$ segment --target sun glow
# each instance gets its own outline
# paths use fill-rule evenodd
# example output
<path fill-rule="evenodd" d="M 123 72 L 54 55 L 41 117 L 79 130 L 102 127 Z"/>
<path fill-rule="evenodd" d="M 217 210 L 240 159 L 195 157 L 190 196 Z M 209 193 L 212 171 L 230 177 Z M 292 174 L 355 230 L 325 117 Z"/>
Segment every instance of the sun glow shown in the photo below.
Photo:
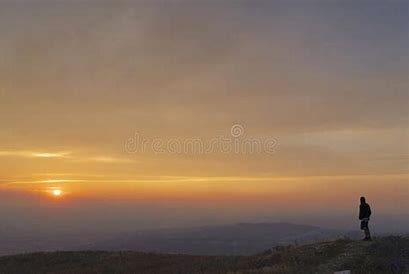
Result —
<path fill-rule="evenodd" d="M 62 195 L 62 191 L 59 189 L 55 189 L 53 190 L 52 191 L 52 195 L 57 197 Z"/>

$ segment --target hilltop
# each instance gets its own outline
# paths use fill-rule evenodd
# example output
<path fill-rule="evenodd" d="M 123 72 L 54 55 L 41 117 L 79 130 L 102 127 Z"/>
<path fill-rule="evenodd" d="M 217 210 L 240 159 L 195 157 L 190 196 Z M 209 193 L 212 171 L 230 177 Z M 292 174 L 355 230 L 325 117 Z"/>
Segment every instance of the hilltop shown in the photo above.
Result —
<path fill-rule="evenodd" d="M 409 273 L 409 238 L 405 237 L 390 236 L 375 239 L 371 242 L 365 242 L 346 239 L 299 246 L 279 246 L 259 254 L 248 256 L 207 256 L 147 253 L 128 251 L 90 251 L 35 253 L 0 257 L 0 273 L 90 273 L 136 273 L 140 274 L 181 273 L 234 273 L 238 274 L 257 273 L 330 273 L 341 270 L 352 270 L 352 273 Z"/>

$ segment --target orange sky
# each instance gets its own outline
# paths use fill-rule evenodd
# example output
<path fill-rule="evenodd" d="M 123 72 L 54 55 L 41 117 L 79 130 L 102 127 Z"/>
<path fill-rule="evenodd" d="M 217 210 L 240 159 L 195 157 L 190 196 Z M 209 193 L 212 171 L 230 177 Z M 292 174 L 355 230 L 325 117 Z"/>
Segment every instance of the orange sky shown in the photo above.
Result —
<path fill-rule="evenodd" d="M 84 206 L 105 201 L 129 203 L 135 209 L 141 201 L 159 204 L 185 202 L 189 208 L 187 215 L 199 212 L 211 217 L 213 211 L 201 211 L 201 203 L 245 211 L 249 203 L 256 208 L 242 218 L 273 215 L 281 209 L 294 213 L 317 212 L 327 207 L 346 215 L 355 210 L 359 196 L 366 195 L 381 213 L 407 213 L 409 209 L 409 164 L 408 25 L 407 4 L 398 2 L 375 5 L 261 3 L 249 5 L 242 3 L 200 3 L 193 1 L 176 4 L 123 4 L 70 3 L 62 1 L 55 4 L 0 4 L 0 191 L 8 200 L 0 200 L 0 207 L 9 209 L 18 217 L 21 209 L 17 205 L 29 195 L 29 208 L 43 203 L 68 207 Z M 206 144 L 212 140 L 223 137 L 233 140 L 275 140 L 274 152 L 240 153 L 224 152 L 218 147 L 209 153 L 194 152 L 174 153 L 168 145 L 162 153 L 155 153 L 151 146 L 145 151 L 127 151 L 127 145 L 136 133 L 150 144 L 155 140 L 183 142 L 194 139 Z M 231 132 L 232 125 L 240 125 L 244 131 L 237 139 Z"/>

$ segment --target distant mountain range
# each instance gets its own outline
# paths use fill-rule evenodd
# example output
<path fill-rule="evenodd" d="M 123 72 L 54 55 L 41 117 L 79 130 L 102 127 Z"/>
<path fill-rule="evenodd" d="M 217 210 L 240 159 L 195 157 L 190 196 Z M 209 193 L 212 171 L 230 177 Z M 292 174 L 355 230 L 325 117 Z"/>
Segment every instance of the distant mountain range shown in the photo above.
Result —
<path fill-rule="evenodd" d="M 153 230 L 113 234 L 106 234 L 94 235 L 89 233 L 75 234 L 55 234 L 33 231 L 19 231 L 12 228 L 0 228 L 0 255 L 16 254 L 25 252 L 48 251 L 81 250 L 127 250 L 147 252 L 174 253 L 197 255 L 247 255 L 256 253 L 268 248 L 279 245 L 312 243 L 325 240 L 331 240 L 347 236 L 354 239 L 360 232 L 349 232 L 306 225 L 300 225 L 288 223 L 240 223 L 235 225 L 213 226 Z"/>
<path fill-rule="evenodd" d="M 293 224 L 289 223 L 240 223 L 235 225 L 215 226 L 210 226 L 191 228 L 167 229 L 124 234 L 109 240 L 104 241 L 85 246 L 81 249 L 100 250 L 129 250 L 149 252 L 172 253 L 177 253 L 197 255 L 247 255 L 256 253 L 276 245 L 291 244 L 300 244 L 311 243 L 319 241 L 336 239 L 345 236 L 356 237 L 357 233 L 322 228 L 314 226 Z"/>

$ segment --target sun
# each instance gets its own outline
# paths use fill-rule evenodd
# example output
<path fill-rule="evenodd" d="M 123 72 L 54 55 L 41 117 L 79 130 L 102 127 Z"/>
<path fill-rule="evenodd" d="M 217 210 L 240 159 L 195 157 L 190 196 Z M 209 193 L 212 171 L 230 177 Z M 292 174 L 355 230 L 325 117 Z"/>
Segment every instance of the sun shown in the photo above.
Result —
<path fill-rule="evenodd" d="M 61 196 L 62 195 L 62 191 L 59 189 L 56 189 L 52 190 L 53 197 L 54 196 Z"/>

